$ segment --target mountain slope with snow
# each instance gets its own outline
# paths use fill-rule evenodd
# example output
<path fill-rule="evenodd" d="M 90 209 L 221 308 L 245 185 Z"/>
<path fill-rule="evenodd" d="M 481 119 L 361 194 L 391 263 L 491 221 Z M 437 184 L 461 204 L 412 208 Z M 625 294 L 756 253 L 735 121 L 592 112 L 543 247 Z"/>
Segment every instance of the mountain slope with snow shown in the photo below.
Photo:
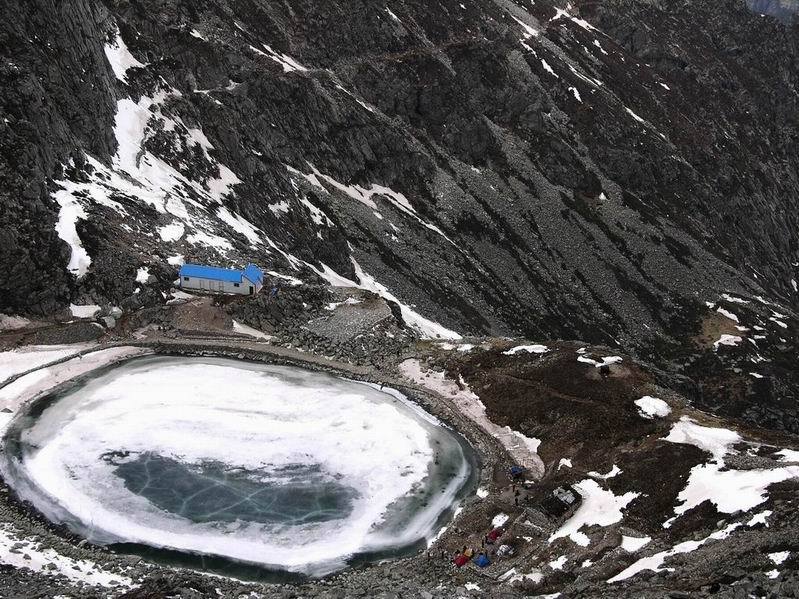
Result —
<path fill-rule="evenodd" d="M 252 261 L 283 277 L 367 288 L 400 305 L 399 313 L 419 332 L 446 337 L 487 334 L 579 339 L 621 347 L 654 361 L 684 359 L 683 348 L 708 318 L 705 304 L 731 293 L 744 298 L 764 297 L 790 319 L 797 300 L 799 170 L 796 29 L 731 4 L 692 2 L 588 4 L 565 9 L 549 3 L 400 0 L 360 6 L 333 0 L 171 2 L 87 0 L 58 4 L 14 1 L 0 30 L 6 51 L 0 71 L 0 150 L 4 167 L 0 172 L 0 312 L 52 314 L 73 304 L 114 304 L 130 310 L 160 302 L 186 260 L 233 265 Z M 786 334 L 777 345 L 793 353 L 792 336 Z"/>

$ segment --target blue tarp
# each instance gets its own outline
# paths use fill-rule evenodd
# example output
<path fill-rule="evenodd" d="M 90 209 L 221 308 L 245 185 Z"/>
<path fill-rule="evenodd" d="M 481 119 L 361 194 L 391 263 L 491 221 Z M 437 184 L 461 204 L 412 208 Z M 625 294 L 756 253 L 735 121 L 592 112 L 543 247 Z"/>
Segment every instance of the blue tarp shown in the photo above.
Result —
<path fill-rule="evenodd" d="M 252 282 L 257 283 L 262 283 L 263 279 L 263 274 L 260 268 L 253 264 L 248 264 L 246 268 L 244 269 L 243 274 L 246 278 Z"/>
<path fill-rule="evenodd" d="M 491 562 L 485 554 L 480 554 L 474 559 L 474 563 L 479 567 L 483 568 L 489 566 Z"/>
<path fill-rule="evenodd" d="M 262 271 L 256 266 L 252 264 L 248 264 L 244 270 L 232 269 L 201 265 L 189 264 L 184 264 L 180 270 L 180 277 L 192 277 L 210 280 L 237 283 L 241 283 L 243 275 L 253 283 L 262 283 L 263 279 Z"/>

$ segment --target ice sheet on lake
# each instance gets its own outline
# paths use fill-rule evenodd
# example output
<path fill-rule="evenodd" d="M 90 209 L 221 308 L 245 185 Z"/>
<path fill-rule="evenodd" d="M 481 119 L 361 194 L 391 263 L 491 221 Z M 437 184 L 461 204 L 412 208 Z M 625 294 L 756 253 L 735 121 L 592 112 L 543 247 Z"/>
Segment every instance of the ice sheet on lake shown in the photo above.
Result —
<path fill-rule="evenodd" d="M 469 473 L 460 444 L 433 419 L 421 418 L 402 401 L 367 386 L 297 369 L 214 359 L 147 358 L 128 363 L 94 379 L 50 406 L 21 436 L 27 448 L 20 460 L 10 458 L 2 464 L 3 474 L 50 519 L 63 522 L 97 542 L 126 541 L 218 555 L 299 571 L 322 573 L 341 567 L 348 556 L 365 551 L 390 549 L 427 537 L 438 527 L 438 518 L 452 503 Z M 159 508 L 145 497 L 131 491 L 113 469 L 147 453 L 193 468 L 215 463 L 226 472 L 243 472 L 255 480 L 266 480 L 296 468 L 313 468 L 336 484 L 352 490 L 352 506 L 347 518 L 288 525 L 240 520 L 235 522 L 200 522 Z M 427 488 L 428 476 L 443 481 Z"/>
<path fill-rule="evenodd" d="M 15 350 L 0 352 L 0 383 L 14 375 L 28 371 L 71 355 L 75 355 L 81 351 L 92 347 L 95 343 L 86 343 L 82 344 L 62 345 L 37 345 L 25 346 Z"/>

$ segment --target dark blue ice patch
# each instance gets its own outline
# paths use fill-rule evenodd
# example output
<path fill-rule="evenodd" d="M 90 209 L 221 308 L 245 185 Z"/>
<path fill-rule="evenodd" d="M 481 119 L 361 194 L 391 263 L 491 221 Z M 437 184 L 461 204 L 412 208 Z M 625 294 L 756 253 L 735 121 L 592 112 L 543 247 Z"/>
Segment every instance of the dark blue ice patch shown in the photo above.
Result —
<path fill-rule="evenodd" d="M 158 508 L 197 523 L 228 523 L 243 521 L 264 524 L 282 524 L 292 526 L 344 519 L 352 512 L 354 499 L 358 497 L 358 492 L 333 480 L 317 465 L 295 464 L 257 471 L 233 468 L 218 462 L 205 462 L 198 464 L 188 464 L 149 452 L 142 453 L 130 458 L 123 453 L 112 452 L 103 456 L 106 461 L 116 465 L 114 473 L 123 480 L 126 488 L 149 501 Z"/>

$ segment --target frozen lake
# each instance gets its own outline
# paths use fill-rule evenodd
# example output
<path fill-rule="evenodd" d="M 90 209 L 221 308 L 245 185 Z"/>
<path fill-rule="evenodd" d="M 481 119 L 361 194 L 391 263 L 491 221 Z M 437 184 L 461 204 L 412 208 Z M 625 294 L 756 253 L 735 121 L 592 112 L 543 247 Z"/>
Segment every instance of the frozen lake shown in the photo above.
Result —
<path fill-rule="evenodd" d="M 298 368 L 212 358 L 144 357 L 107 368 L 66 391 L 41 400 L 10 425 L 0 466 L 5 480 L 49 518 L 96 543 L 148 547 L 183 556 L 210 556 L 219 561 L 254 565 L 271 570 L 322 576 L 352 563 L 407 554 L 437 532 L 475 477 L 471 452 L 460 437 L 397 392 Z"/>

